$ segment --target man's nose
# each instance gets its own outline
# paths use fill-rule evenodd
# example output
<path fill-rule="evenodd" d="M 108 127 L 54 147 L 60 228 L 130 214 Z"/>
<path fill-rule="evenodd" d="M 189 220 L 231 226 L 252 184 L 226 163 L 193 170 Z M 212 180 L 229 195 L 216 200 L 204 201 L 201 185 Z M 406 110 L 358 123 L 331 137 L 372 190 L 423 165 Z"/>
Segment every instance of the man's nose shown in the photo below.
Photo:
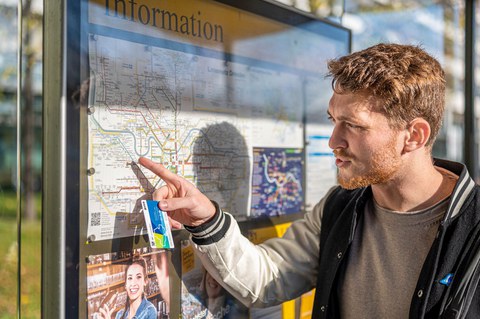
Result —
<path fill-rule="evenodd" d="M 329 147 L 333 150 L 341 148 L 346 148 L 347 146 L 346 139 L 345 141 L 344 134 L 340 127 L 341 126 L 335 125 L 331 135 L 328 143 Z"/>

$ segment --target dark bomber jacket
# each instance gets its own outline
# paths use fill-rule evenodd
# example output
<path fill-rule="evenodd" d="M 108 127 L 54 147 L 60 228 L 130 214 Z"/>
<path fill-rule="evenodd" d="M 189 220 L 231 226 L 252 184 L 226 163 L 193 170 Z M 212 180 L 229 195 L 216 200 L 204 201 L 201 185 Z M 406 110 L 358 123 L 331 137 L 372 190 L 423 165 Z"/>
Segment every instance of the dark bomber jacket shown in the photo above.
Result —
<path fill-rule="evenodd" d="M 473 182 L 463 165 L 436 159 L 435 165 L 445 168 L 459 175 L 459 179 L 451 197 L 447 212 L 438 230 L 437 235 L 423 266 L 410 307 L 410 318 L 439 318 L 441 305 L 448 287 L 440 282 L 448 273 L 454 273 L 454 281 L 451 285 L 455 283 L 455 274 L 460 262 L 464 247 L 469 239 L 478 228 L 480 221 L 480 187 Z M 315 304 L 312 318 L 339 318 L 337 297 L 335 293 L 336 284 L 351 242 L 354 236 L 357 222 L 364 210 L 366 202 L 372 197 L 371 187 L 350 191 L 338 188 L 331 194 L 325 205 L 321 231 L 319 266 Z M 477 287 L 477 292 L 470 308 L 467 318 L 480 318 L 480 291 Z"/>

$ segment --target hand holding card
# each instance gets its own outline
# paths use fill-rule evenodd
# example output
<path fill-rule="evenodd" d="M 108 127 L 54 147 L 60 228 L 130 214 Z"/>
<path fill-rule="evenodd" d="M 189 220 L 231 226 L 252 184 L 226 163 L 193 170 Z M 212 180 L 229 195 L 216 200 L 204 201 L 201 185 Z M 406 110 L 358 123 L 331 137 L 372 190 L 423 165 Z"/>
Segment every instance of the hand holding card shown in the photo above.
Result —
<path fill-rule="evenodd" d="M 146 225 L 149 237 L 150 245 L 153 248 L 159 248 L 170 249 L 174 248 L 174 244 L 170 226 L 167 214 L 163 211 L 159 209 L 158 205 L 158 201 L 150 200 L 142 200 L 142 206 Z"/>

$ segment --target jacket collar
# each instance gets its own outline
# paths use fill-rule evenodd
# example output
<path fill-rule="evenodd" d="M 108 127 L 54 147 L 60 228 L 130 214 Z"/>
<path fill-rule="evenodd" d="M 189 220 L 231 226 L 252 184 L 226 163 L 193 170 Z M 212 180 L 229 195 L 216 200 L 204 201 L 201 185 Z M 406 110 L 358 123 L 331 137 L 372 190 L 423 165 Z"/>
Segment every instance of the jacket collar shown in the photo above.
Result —
<path fill-rule="evenodd" d="M 461 208 L 471 193 L 476 183 L 471 178 L 465 165 L 460 163 L 442 159 L 434 158 L 434 165 L 448 170 L 459 176 L 458 180 L 451 195 L 449 205 L 443 221 L 446 222 L 458 216 L 461 212 Z M 362 211 L 366 201 L 365 198 L 372 196 L 371 186 L 362 189 L 357 200 L 357 204 L 362 204 L 355 206 L 361 209 L 356 211 Z"/>
<path fill-rule="evenodd" d="M 475 183 L 468 173 L 466 166 L 460 163 L 434 158 L 434 163 L 435 165 L 446 169 L 450 171 L 459 176 L 458 180 L 451 195 L 450 202 L 445 216 L 444 221 L 445 222 L 454 218 L 459 215 L 461 208 L 466 200 L 473 189 L 475 185 Z"/>

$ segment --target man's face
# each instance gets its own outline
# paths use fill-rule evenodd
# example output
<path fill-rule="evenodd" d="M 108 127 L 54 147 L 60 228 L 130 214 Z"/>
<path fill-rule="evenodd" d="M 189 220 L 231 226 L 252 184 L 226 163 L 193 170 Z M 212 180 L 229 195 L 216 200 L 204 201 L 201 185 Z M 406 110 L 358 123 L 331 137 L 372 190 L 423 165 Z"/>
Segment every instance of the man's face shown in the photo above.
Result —
<path fill-rule="evenodd" d="M 380 101 L 363 94 L 340 94 L 334 93 L 329 104 L 328 114 L 334 126 L 334 130 L 328 144 L 333 150 L 336 157 L 336 163 L 338 170 L 338 180 L 341 186 L 347 189 L 353 189 L 370 185 L 383 184 L 394 178 L 402 164 L 401 154 L 403 146 L 402 136 L 399 131 L 390 127 L 386 117 L 378 111 Z"/>

